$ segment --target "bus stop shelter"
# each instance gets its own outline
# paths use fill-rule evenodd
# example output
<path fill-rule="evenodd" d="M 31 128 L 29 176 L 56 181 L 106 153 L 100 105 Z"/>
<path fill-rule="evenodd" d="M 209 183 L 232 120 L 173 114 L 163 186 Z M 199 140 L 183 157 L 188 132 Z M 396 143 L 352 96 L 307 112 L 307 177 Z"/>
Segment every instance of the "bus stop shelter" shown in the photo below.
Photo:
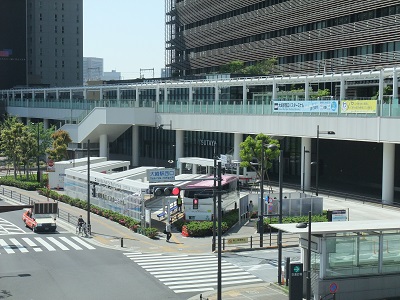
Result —
<path fill-rule="evenodd" d="M 335 294 L 335 300 L 371 300 L 395 297 L 400 297 L 400 238 L 400 220 L 372 220 L 311 223 L 311 291 L 312 299 L 332 299 L 332 294 Z M 301 260 L 304 265 L 304 274 L 307 274 L 308 241 L 309 227 L 298 228 L 294 222 L 290 224 L 271 224 L 271 226 L 284 232 L 295 234 L 299 234 L 299 244 L 301 248 Z M 304 287 L 302 291 L 306 291 L 306 278 L 304 275 Z"/>

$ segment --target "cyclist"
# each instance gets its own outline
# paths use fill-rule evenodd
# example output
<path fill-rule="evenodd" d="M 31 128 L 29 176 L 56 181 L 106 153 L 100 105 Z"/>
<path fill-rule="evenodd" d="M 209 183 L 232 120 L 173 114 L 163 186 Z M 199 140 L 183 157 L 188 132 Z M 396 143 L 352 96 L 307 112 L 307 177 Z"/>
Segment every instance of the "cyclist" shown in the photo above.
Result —
<path fill-rule="evenodd" d="M 77 224 L 79 231 L 80 233 L 82 229 L 82 227 L 85 222 L 82 217 L 82 215 L 80 215 L 78 219 L 78 224 Z"/>

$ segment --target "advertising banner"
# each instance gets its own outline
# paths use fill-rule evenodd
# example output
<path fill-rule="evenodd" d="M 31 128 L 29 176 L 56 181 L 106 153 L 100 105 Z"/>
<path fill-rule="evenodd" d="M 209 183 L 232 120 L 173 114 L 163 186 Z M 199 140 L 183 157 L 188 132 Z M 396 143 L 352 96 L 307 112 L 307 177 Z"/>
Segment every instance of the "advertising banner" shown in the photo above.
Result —
<path fill-rule="evenodd" d="M 377 100 L 343 100 L 340 105 L 341 109 L 341 113 L 370 113 L 374 114 L 376 113 L 377 105 Z"/>
<path fill-rule="evenodd" d="M 338 101 L 326 100 L 318 100 L 314 101 L 273 101 L 273 112 L 280 112 L 313 113 L 338 113 Z"/>

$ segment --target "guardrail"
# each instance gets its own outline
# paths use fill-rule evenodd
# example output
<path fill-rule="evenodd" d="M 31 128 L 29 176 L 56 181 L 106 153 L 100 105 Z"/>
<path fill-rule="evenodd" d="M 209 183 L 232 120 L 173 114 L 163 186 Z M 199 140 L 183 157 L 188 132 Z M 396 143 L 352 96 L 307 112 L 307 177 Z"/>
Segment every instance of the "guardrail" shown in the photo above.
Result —
<path fill-rule="evenodd" d="M 0 191 L 2 195 L 11 199 L 19 202 L 23 204 L 31 205 L 36 199 L 13 190 L 8 189 L 4 187 L 2 187 Z M 58 212 L 57 217 L 73 225 L 74 226 L 76 225 L 78 220 L 78 216 L 76 216 L 60 209 L 58 209 Z"/>
<path fill-rule="evenodd" d="M 252 249 L 275 248 L 279 246 L 278 244 L 277 233 L 270 233 L 269 236 L 269 242 L 267 236 L 268 234 L 264 234 L 263 242 L 263 247 L 260 247 L 260 239 L 259 235 L 255 236 L 239 237 L 230 237 L 222 238 L 222 251 L 236 251 Z M 299 247 L 299 236 L 294 234 L 290 234 L 282 233 L 282 247 Z"/>

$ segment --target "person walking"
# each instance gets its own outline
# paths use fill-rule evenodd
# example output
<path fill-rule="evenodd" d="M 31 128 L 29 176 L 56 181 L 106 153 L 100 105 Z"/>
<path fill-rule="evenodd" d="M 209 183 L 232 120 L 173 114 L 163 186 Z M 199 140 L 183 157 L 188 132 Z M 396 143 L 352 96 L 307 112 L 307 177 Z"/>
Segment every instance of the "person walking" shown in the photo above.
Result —
<path fill-rule="evenodd" d="M 251 222 L 251 219 L 254 207 L 252 200 L 251 199 L 248 205 L 248 209 L 249 219 Z"/>
<path fill-rule="evenodd" d="M 165 229 L 166 237 L 166 242 L 170 242 L 169 241 L 172 236 L 171 229 L 171 224 L 172 223 L 168 222 L 167 221 Z"/>
<path fill-rule="evenodd" d="M 177 202 L 177 210 L 178 212 L 182 212 L 182 199 L 180 195 L 178 195 Z"/>

